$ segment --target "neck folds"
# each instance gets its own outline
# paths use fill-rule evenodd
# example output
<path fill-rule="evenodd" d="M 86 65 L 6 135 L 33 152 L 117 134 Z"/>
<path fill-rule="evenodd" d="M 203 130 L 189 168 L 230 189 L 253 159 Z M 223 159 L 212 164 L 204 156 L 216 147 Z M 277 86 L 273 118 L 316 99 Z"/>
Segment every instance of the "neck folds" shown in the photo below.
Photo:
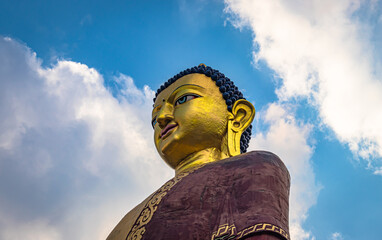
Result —
<path fill-rule="evenodd" d="M 210 163 L 230 157 L 228 156 L 229 155 L 222 152 L 222 151 L 216 148 L 208 148 L 201 151 L 196 152 L 189 155 L 181 161 L 175 169 L 175 171 L 176 175 L 177 175 L 184 172 L 192 170 L 192 169 L 201 167 L 206 164 Z"/>

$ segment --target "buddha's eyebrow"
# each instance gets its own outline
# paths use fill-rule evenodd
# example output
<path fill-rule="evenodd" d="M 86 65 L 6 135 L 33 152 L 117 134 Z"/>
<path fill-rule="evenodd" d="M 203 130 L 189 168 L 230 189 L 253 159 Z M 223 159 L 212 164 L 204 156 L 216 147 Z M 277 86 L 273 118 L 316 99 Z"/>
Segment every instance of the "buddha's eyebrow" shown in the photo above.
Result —
<path fill-rule="evenodd" d="M 194 84 L 184 84 L 180 86 L 173 90 L 172 93 L 171 92 L 169 99 L 174 93 L 175 92 L 180 88 L 184 87 L 185 86 L 191 86 L 191 88 L 200 88 L 204 89 L 204 87 Z M 153 111 L 161 104 L 160 102 L 159 104 L 153 107 Z"/>
<path fill-rule="evenodd" d="M 185 84 L 183 85 L 182 85 L 173 90 L 173 91 L 170 95 L 170 96 L 177 90 L 182 87 L 187 86 L 194 86 L 195 88 L 195 86 L 199 88 L 203 88 L 204 90 L 204 87 L 194 84 Z"/>

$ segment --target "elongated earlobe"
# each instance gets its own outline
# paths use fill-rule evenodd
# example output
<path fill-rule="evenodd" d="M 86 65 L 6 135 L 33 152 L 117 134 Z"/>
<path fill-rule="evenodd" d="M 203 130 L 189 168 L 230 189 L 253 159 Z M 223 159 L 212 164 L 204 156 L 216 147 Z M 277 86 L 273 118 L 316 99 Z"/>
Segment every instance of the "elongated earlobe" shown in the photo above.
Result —
<path fill-rule="evenodd" d="M 230 113 L 228 123 L 228 152 L 230 156 L 235 156 L 240 154 L 240 139 L 243 132 L 249 127 L 253 120 L 255 115 L 255 109 L 253 105 L 248 101 L 243 99 L 239 99 L 241 100 L 236 101 L 232 109 L 232 113 Z"/>

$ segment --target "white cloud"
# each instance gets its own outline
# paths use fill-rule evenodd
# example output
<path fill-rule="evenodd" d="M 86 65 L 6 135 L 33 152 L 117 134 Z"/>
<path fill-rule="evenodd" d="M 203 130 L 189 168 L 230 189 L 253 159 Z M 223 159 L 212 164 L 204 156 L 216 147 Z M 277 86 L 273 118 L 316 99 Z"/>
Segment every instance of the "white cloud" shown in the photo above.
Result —
<path fill-rule="evenodd" d="M 377 5 L 376 1 L 348 0 L 335 1 L 325 0 L 304 1 L 300 0 L 287 1 L 283 0 L 271 0 L 267 1 L 253 0 L 226 0 L 226 10 L 232 23 L 238 28 L 249 27 L 254 33 L 254 42 L 255 50 L 253 56 L 255 64 L 262 62 L 275 71 L 275 78 L 278 82 L 276 93 L 279 99 L 279 104 L 286 104 L 301 100 L 305 100 L 317 109 L 320 119 L 319 126 L 323 125 L 331 129 L 339 141 L 346 144 L 356 157 L 363 159 L 366 166 L 376 174 L 381 174 L 382 140 L 382 82 L 381 59 L 378 42 L 374 40 L 380 33 L 377 29 L 379 12 L 372 9 Z M 310 238 L 309 234 L 301 228 L 294 228 L 302 224 L 293 225 L 294 212 L 302 214 L 297 222 L 301 223 L 306 216 L 307 210 L 316 200 L 316 192 L 312 190 L 311 195 L 299 197 L 305 186 L 294 187 L 296 196 L 291 195 L 291 229 L 293 234 L 301 239 Z M 271 122 L 271 128 L 266 134 L 261 133 L 256 136 L 255 141 L 265 142 L 270 145 L 269 150 L 276 149 L 281 145 L 277 142 L 277 138 L 271 136 L 272 130 L 276 133 L 275 128 L 284 137 L 283 131 L 289 123 L 284 117 L 277 116 L 280 120 Z M 292 162 L 290 166 L 292 178 L 296 178 L 293 174 L 302 174 L 297 183 L 308 176 L 298 171 L 303 170 L 305 165 L 311 170 L 311 165 L 307 162 L 310 154 L 308 145 L 301 149 L 301 162 Z M 296 133 L 304 135 L 308 130 L 305 125 L 297 125 Z M 293 140 L 284 138 L 287 147 Z M 310 177 L 310 184 L 314 184 L 314 177 Z M 289 154 L 293 155 L 296 153 L 291 150 L 283 159 Z M 305 145 L 304 141 L 300 141 L 301 146 Z M 267 111 L 272 111 L 272 104 Z M 373 18 L 377 20 L 370 22 Z"/>
<path fill-rule="evenodd" d="M 369 168 L 373 169 L 380 164 L 375 158 L 382 158 L 382 81 L 378 49 L 373 47 L 371 28 L 367 23 L 363 23 L 356 11 L 370 2 L 355 0 L 334 1 L 326 0 L 303 1 L 299 0 L 290 1 L 276 0 L 265 1 L 251 0 L 226 0 L 226 11 L 230 13 L 235 17 L 234 24 L 239 27 L 249 26 L 255 34 L 254 43 L 259 49 L 253 53 L 255 61 L 263 61 L 273 70 L 281 81 L 281 85 L 277 91 L 278 97 L 283 101 L 288 101 L 305 98 L 316 107 L 322 122 L 332 130 L 340 141 L 347 144 L 353 153 L 366 160 Z M 371 10 L 366 6 L 365 15 Z"/>
<path fill-rule="evenodd" d="M 0 213 L 0 239 L 8 240 L 21 239 L 104 239 L 124 214 L 172 176 L 173 172 L 159 159 L 152 142 L 152 133 L 150 123 L 153 92 L 146 86 L 142 89 L 138 89 L 131 78 L 122 74 L 115 77 L 115 83 L 123 89 L 115 97 L 104 87 L 102 75 L 86 65 L 70 61 L 59 61 L 52 67 L 42 67 L 41 62 L 27 47 L 9 38 L 0 38 Z"/>
<path fill-rule="evenodd" d="M 341 240 L 345 239 L 343 238 L 341 233 L 337 232 L 334 233 L 333 232 L 330 239 L 333 240 Z"/>
<path fill-rule="evenodd" d="M 40 220 L 31 221 L 26 223 L 15 222 L 11 222 L 10 219 L 1 219 L 0 224 L 3 226 L 1 235 L 2 239 L 15 239 L 36 240 L 34 239 L 42 240 L 63 239 L 55 228 L 50 226 L 46 221 L 40 219 Z"/>
<path fill-rule="evenodd" d="M 376 175 L 382 175 L 382 167 L 378 167 L 380 168 L 376 168 L 373 173 Z"/>
<path fill-rule="evenodd" d="M 311 126 L 297 121 L 293 115 L 293 111 L 286 105 L 277 103 L 273 103 L 257 114 L 261 117 L 257 120 L 257 124 L 264 124 L 270 126 L 266 132 L 259 132 L 254 135 L 251 141 L 250 150 L 254 150 L 258 149 L 271 151 L 278 155 L 286 165 L 290 173 L 291 177 L 290 208 L 290 230 L 291 238 L 296 240 L 303 239 L 314 239 L 311 233 L 302 228 L 302 224 L 307 217 L 308 209 L 315 204 L 320 188 L 315 182 L 315 175 L 310 160 L 313 150 L 308 141 L 309 135 L 311 131 Z"/>

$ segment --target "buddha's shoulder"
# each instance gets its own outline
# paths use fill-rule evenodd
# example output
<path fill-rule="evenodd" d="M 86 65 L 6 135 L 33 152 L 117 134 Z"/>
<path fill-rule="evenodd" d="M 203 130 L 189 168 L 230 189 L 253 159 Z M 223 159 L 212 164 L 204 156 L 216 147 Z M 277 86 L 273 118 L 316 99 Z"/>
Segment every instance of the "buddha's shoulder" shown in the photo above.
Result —
<path fill-rule="evenodd" d="M 244 172 L 252 173 L 248 175 L 253 175 L 257 172 L 262 172 L 262 174 L 272 174 L 275 172 L 277 172 L 289 179 L 290 179 L 289 173 L 285 165 L 281 159 L 275 154 L 267 151 L 253 151 L 246 153 L 242 154 L 219 161 L 206 166 L 200 171 L 215 172 L 219 175 L 223 174 L 231 175 L 235 175 L 239 173 L 246 173 Z"/>
<path fill-rule="evenodd" d="M 139 216 L 146 204 L 151 198 L 154 193 L 153 193 L 142 202 L 126 214 L 120 221 L 109 235 L 106 240 L 118 240 L 122 239 L 125 240 L 127 235 L 131 229 L 134 224 L 136 220 Z"/>
<path fill-rule="evenodd" d="M 254 166 L 263 165 L 276 167 L 284 170 L 287 171 L 287 169 L 285 165 L 281 159 L 275 154 L 271 152 L 265 151 L 252 151 L 247 153 L 241 154 L 237 156 L 228 158 L 221 161 L 220 164 L 223 166 L 230 167 L 234 167 L 236 166 L 241 167 Z"/>

